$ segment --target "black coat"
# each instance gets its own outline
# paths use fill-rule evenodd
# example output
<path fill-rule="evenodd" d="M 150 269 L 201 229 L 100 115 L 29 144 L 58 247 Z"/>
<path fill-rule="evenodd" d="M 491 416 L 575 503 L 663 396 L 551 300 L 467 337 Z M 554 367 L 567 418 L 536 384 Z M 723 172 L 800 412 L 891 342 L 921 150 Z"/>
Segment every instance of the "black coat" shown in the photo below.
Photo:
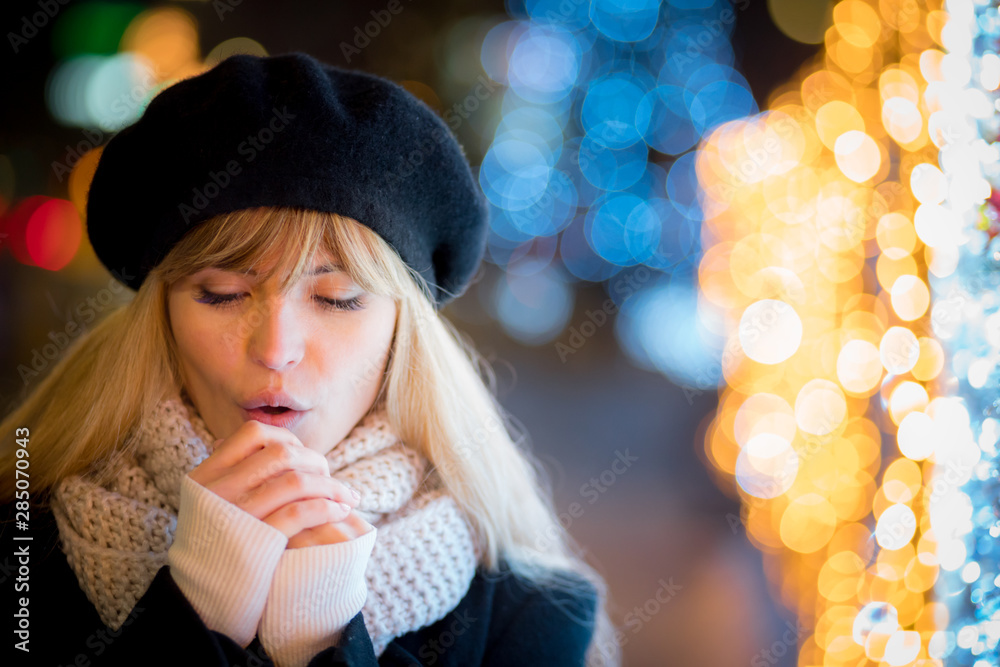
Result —
<path fill-rule="evenodd" d="M 48 507 L 31 507 L 28 531 L 15 528 L 13 504 L 0 508 L 0 543 L 0 585 L 8 602 L 4 614 L 4 640 L 11 657 L 4 665 L 77 666 L 82 667 L 170 665 L 197 666 L 262 667 L 273 665 L 256 637 L 246 650 L 224 634 L 208 629 L 176 584 L 167 565 L 163 565 L 119 632 L 107 628 L 85 595 L 58 544 L 58 530 Z M 486 665 L 493 667 L 534 665 L 583 666 L 585 651 L 592 637 L 597 596 L 592 586 L 581 580 L 581 590 L 574 595 L 551 589 L 530 588 L 504 565 L 498 574 L 479 568 L 466 596 L 453 611 L 436 623 L 395 638 L 377 660 L 360 611 L 348 624 L 336 645 L 314 656 L 308 667 L 343 665 L 371 667 L 461 666 Z M 21 598 L 27 598 L 29 653 L 15 649 Z M 27 545 L 27 580 L 17 553 Z M 32 536 L 30 541 L 14 540 L 14 536 Z"/>

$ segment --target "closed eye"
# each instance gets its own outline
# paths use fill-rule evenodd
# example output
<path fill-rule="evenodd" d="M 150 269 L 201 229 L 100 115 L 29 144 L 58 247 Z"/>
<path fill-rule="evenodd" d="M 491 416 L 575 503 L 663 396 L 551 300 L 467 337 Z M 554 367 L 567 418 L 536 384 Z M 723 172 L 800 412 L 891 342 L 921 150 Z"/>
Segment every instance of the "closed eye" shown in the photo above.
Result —
<path fill-rule="evenodd" d="M 360 310 L 363 306 L 363 302 L 361 296 L 355 296 L 348 299 L 332 299 L 324 297 L 315 297 L 318 299 L 327 307 L 336 310 Z"/>
<path fill-rule="evenodd" d="M 221 294 L 211 292 L 203 288 L 201 288 L 198 294 L 195 298 L 197 302 L 206 304 L 221 308 L 234 306 L 246 295 L 243 293 Z"/>
<path fill-rule="evenodd" d="M 201 288 L 195 300 L 200 303 L 204 303 L 222 309 L 236 306 L 247 295 L 243 293 L 220 294 Z M 358 295 L 347 299 L 335 299 L 319 296 L 314 297 L 324 309 L 340 311 L 350 311 L 362 309 L 364 305 L 362 298 Z"/>

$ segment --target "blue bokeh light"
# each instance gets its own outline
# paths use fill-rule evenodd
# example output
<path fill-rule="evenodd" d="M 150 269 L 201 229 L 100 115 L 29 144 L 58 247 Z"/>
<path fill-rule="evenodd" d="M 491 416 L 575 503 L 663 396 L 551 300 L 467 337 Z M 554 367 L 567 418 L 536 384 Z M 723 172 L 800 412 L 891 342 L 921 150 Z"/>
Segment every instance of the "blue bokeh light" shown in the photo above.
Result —
<path fill-rule="evenodd" d="M 550 269 L 544 269 L 527 275 L 509 273 L 501 276 L 497 282 L 495 295 L 496 313 L 503 329 L 514 338 L 528 345 L 539 345 L 548 343 L 555 339 L 568 324 L 571 316 L 574 299 L 570 286 Z"/>
<path fill-rule="evenodd" d="M 590 17 L 593 24 L 599 31 L 611 39 L 623 42 L 636 42 L 644 39 L 652 33 L 658 20 L 660 1 L 656 0 L 590 0 Z"/>
<path fill-rule="evenodd" d="M 580 154 L 580 167 L 583 174 L 594 186 L 606 190 L 621 190 L 635 183 L 644 173 L 648 155 L 648 148 L 643 141 L 619 150 L 607 148 L 603 142 L 587 136 L 581 141 Z"/>
<path fill-rule="evenodd" d="M 694 379 L 716 386 L 710 359 L 718 357 L 717 341 L 698 323 L 693 298 L 701 249 L 701 210 L 695 158 L 699 141 L 718 124 L 758 112 L 745 78 L 734 67 L 736 60 L 730 39 L 737 15 L 730 0 L 592 0 L 587 4 L 555 0 L 526 0 L 522 5 L 509 5 L 513 19 L 490 29 L 482 50 L 483 65 L 492 78 L 510 85 L 501 102 L 501 115 L 478 176 L 493 213 L 487 257 L 508 274 L 536 276 L 552 270 L 569 281 L 592 281 L 612 285 L 633 274 L 658 277 L 644 283 L 642 299 L 616 293 L 616 303 L 630 302 L 630 324 L 622 329 L 620 343 L 633 349 L 632 358 L 675 379 Z M 524 309 L 509 304 L 511 314 Z"/>
<path fill-rule="evenodd" d="M 633 265 L 644 261 L 649 258 L 658 247 L 660 234 L 659 221 L 655 210 L 644 200 L 634 195 L 621 192 L 614 192 L 606 196 L 603 201 L 591 209 L 586 218 L 584 229 L 589 243 L 596 253 L 608 261 L 623 266 Z"/>
<path fill-rule="evenodd" d="M 580 48 L 571 32 L 556 26 L 533 26 L 517 37 L 517 42 L 510 57 L 509 79 L 511 87 L 525 100 L 538 103 L 550 103 L 566 96 L 572 89 L 580 72 Z"/>
<path fill-rule="evenodd" d="M 642 136 L 636 125 L 637 110 L 647 92 L 635 78 L 622 75 L 612 75 L 595 82 L 588 90 L 582 106 L 581 117 L 583 129 L 588 135 L 609 148 L 618 149 L 626 148 L 642 140 Z"/>
<path fill-rule="evenodd" d="M 690 103 L 691 119 L 697 131 L 701 134 L 705 134 L 711 127 L 758 112 L 756 103 L 750 91 L 741 84 L 730 81 L 716 81 L 701 88 Z"/>
<path fill-rule="evenodd" d="M 636 112 L 636 129 L 651 147 L 665 154 L 678 155 L 691 149 L 700 138 L 700 134 L 691 119 L 690 112 L 685 102 L 685 89 L 677 86 L 666 85 L 658 87 L 646 94 L 637 107 Z"/>
<path fill-rule="evenodd" d="M 670 201 L 677 210 L 686 217 L 693 220 L 699 220 L 703 217 L 698 196 L 700 192 L 695 167 L 695 154 L 688 153 L 675 160 L 668 173 L 666 183 L 666 191 Z"/>
<path fill-rule="evenodd" d="M 676 276 L 665 284 L 658 284 L 640 290 L 623 302 L 616 323 L 615 332 L 623 349 L 638 366 L 661 372 L 677 384 L 703 391 L 717 388 L 722 380 L 721 365 L 718 353 L 721 343 L 704 325 L 697 314 L 697 283 Z"/>

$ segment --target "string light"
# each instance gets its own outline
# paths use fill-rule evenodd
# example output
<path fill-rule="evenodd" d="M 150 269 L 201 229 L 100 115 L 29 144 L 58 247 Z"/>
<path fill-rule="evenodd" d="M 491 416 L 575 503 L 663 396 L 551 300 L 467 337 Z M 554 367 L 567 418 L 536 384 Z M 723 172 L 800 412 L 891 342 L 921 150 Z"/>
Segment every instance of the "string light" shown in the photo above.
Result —
<path fill-rule="evenodd" d="M 696 172 L 704 193 L 703 258 L 699 267 L 702 307 L 725 326 L 720 404 L 703 440 L 706 454 L 723 487 L 737 489 L 748 537 L 763 553 L 773 591 L 808 630 L 799 640 L 799 665 L 938 664 L 955 653 L 958 642 L 950 607 L 937 601 L 942 581 L 993 580 L 997 568 L 969 567 L 961 531 L 971 529 L 971 502 L 952 486 L 940 486 L 937 470 L 948 460 L 970 456 L 973 429 L 961 403 L 951 395 L 952 377 L 935 323 L 940 303 L 928 279 L 954 267 L 959 235 L 956 199 L 972 211 L 987 195 L 974 155 L 985 154 L 971 131 L 967 150 L 945 160 L 943 140 L 967 113 L 982 111 L 982 99 L 958 93 L 970 59 L 945 50 L 972 41 L 938 9 L 900 0 L 843 0 L 836 4 L 820 57 L 774 93 L 761 113 L 725 123 L 708 134 L 697 151 Z M 992 367 L 976 367 L 972 375 L 988 387 Z M 1000 78 L 1000 61 L 991 61 L 987 82 Z"/>

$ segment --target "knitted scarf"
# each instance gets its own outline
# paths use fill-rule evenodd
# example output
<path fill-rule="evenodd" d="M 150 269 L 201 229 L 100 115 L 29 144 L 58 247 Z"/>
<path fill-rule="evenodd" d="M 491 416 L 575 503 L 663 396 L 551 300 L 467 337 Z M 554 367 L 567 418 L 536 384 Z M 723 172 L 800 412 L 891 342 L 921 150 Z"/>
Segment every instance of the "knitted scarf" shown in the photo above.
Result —
<path fill-rule="evenodd" d="M 378 528 L 377 538 L 365 573 L 369 593 L 362 611 L 377 656 L 393 638 L 435 622 L 454 609 L 468 591 L 481 551 L 454 498 L 445 492 L 435 472 L 428 475 L 429 461 L 399 440 L 382 411 L 367 416 L 326 455 L 332 476 L 360 491 L 361 500 L 354 512 Z M 61 547 L 80 584 L 106 625 L 118 630 L 164 563 L 175 533 L 182 477 L 211 454 L 215 440 L 187 398 L 175 395 L 161 402 L 141 431 L 135 457 L 106 488 L 78 475 L 66 478 L 54 489 L 52 507 L 61 538 Z"/>

